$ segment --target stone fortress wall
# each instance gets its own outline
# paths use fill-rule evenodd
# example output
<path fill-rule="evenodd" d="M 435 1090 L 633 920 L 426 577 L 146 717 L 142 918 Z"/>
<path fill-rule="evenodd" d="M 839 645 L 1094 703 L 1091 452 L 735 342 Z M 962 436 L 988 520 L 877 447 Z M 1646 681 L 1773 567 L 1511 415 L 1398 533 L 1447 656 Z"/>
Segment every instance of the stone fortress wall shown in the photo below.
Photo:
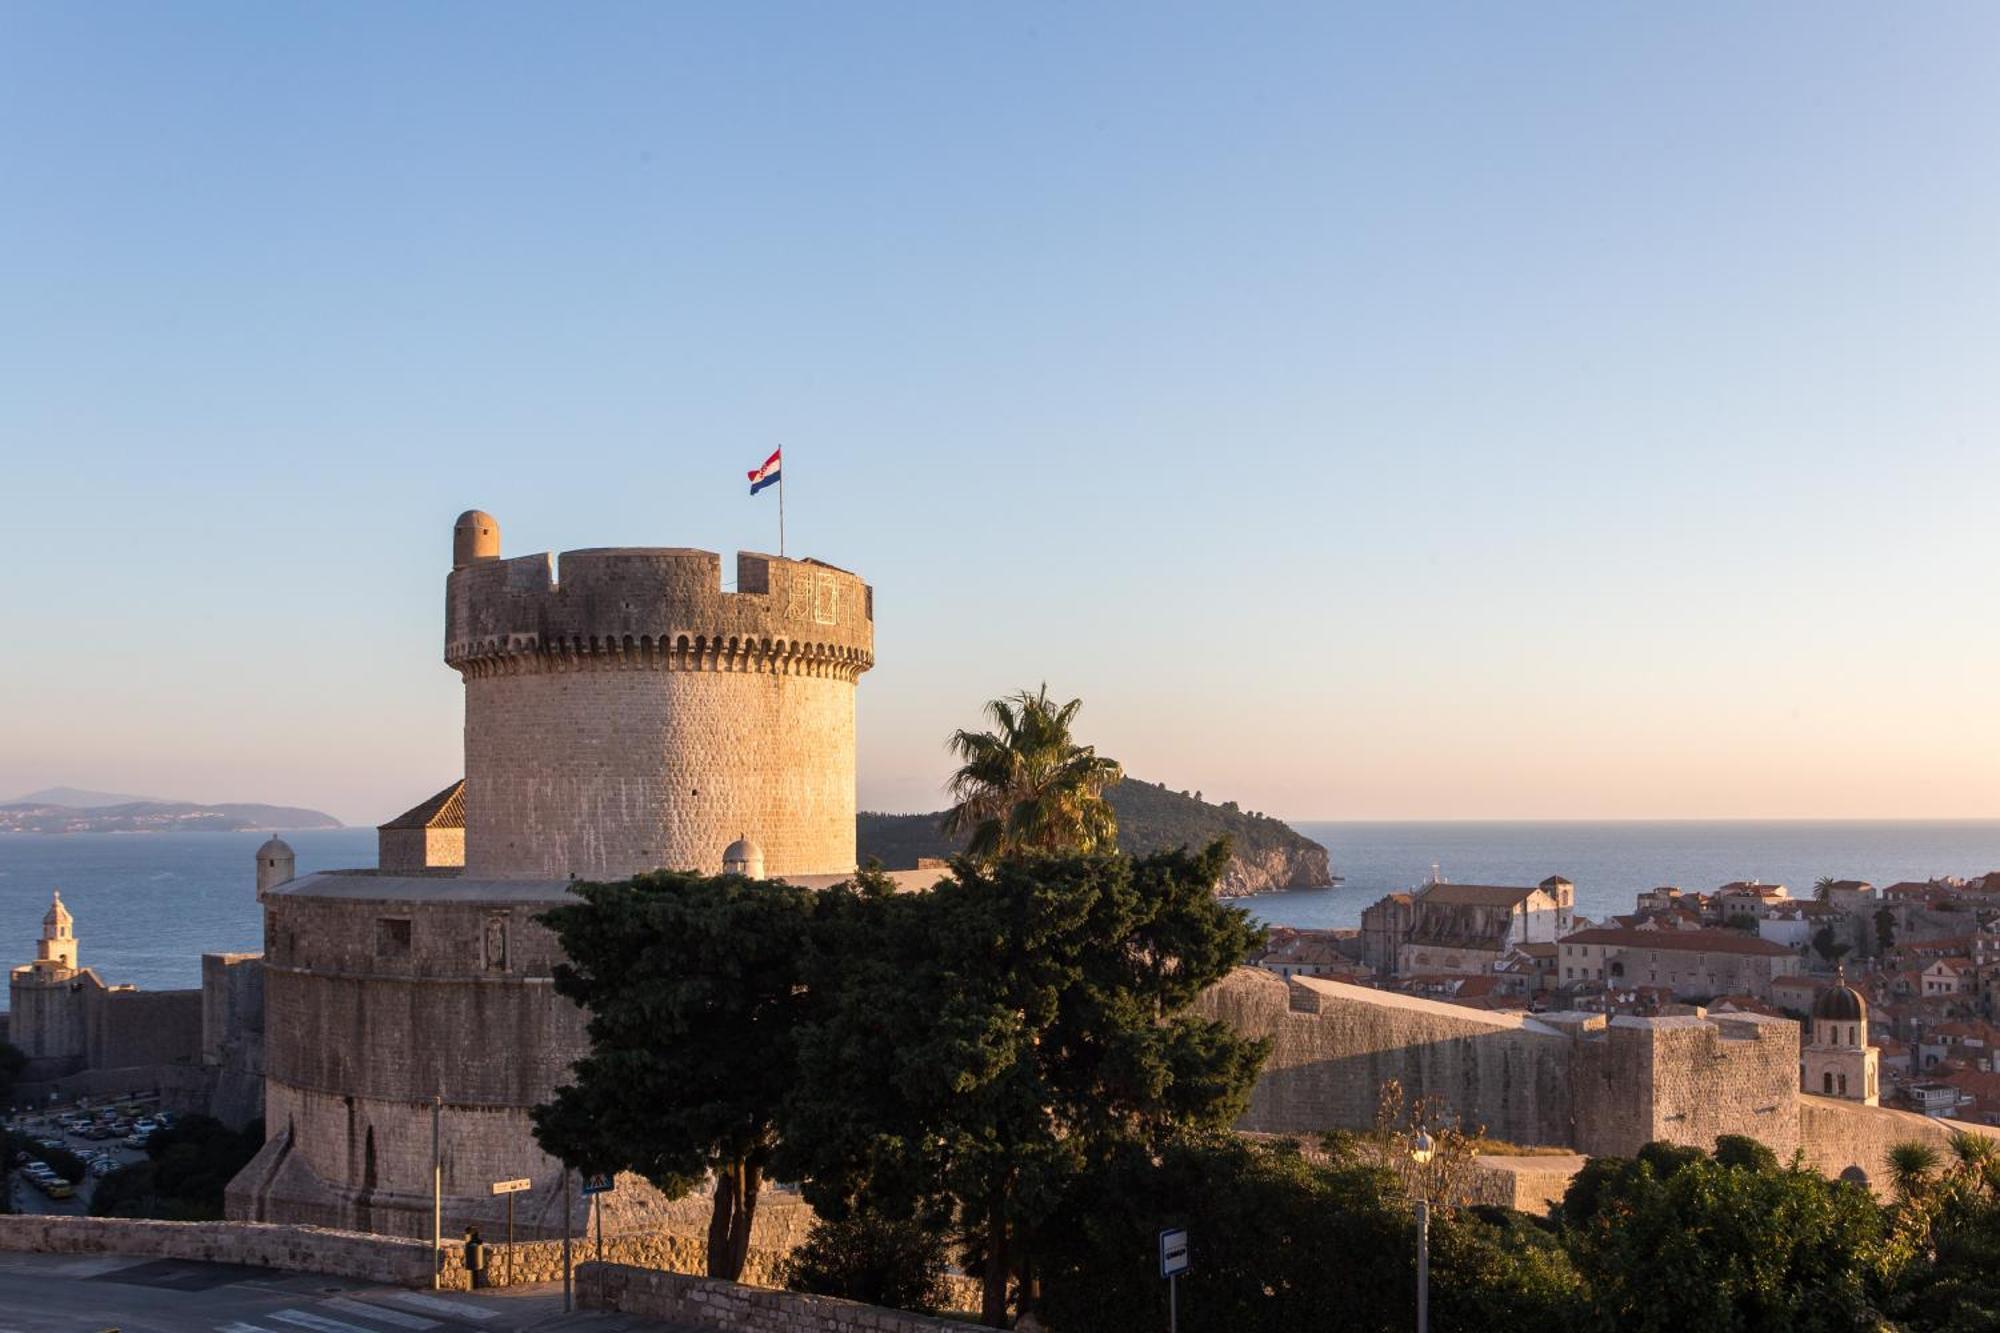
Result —
<path fill-rule="evenodd" d="M 1757 1139 L 1786 1161 L 1799 1149 L 1817 1169 L 1886 1190 L 1887 1151 L 1900 1141 L 1919 1140 L 1943 1146 L 1956 1131 L 2000 1139 L 2000 1130 L 1800 1092 L 1799 1026 L 1791 1020 L 1753 1014 L 1609 1019 L 1599 1014 L 1491 1012 L 1309 977 L 1279 978 L 1262 969 L 1240 968 L 1201 996 L 1199 1009 L 1246 1035 L 1270 1038 L 1273 1048 L 1239 1128 L 1259 1133 L 1310 1136 L 1332 1130 L 1371 1128 L 1381 1084 L 1395 1078 L 1411 1097 L 1439 1094 L 1468 1126 L 1521 1146 L 1571 1149 L 1584 1156 L 1629 1156 L 1653 1140 L 1710 1149 L 1719 1135 L 1738 1134 Z M 1545 1158 L 1519 1159 L 1546 1175 Z"/>
<path fill-rule="evenodd" d="M 568 900 L 571 879 L 615 879 L 661 867 L 720 872 L 729 846 L 747 836 L 763 874 L 805 883 L 855 870 L 854 688 L 873 661 L 872 593 L 859 577 L 818 562 L 739 554 L 734 591 L 724 591 L 718 554 L 674 548 L 610 548 L 502 559 L 498 523 L 474 510 L 459 518 L 446 588 L 445 659 L 465 687 L 465 782 L 385 826 L 378 868 L 291 877 L 290 852 L 277 846 L 258 859 L 266 948 L 262 968 L 267 1144 L 227 1191 L 231 1218 L 430 1235 L 433 1098 L 438 1110 L 446 1217 L 454 1230 L 477 1220 L 491 1237 L 506 1208 L 491 1184 L 526 1177 L 533 1187 L 514 1197 L 517 1234 L 537 1239 L 561 1234 L 563 1171 L 534 1141 L 530 1110 L 548 1099 L 587 1044 L 583 1014 L 554 992 L 557 940 L 535 917 Z M 705 1229 L 706 1200 L 668 1201 L 633 1178 L 606 1199 L 605 1228 L 613 1234 Z M 760 1203 L 753 1245 L 788 1245 L 804 1205 L 781 1190 Z M 463 829 L 463 857 L 436 837 L 454 800 Z"/>
<path fill-rule="evenodd" d="M 843 871 L 855 863 L 854 687 L 873 662 L 873 593 L 858 576 L 820 563 L 740 553 L 734 591 L 724 591 L 718 554 L 682 549 L 600 549 L 502 559 L 491 519 L 474 514 L 474 540 L 461 539 L 447 587 L 447 662 L 465 677 L 466 873 L 473 878 L 615 879 L 659 867 L 719 869 L 723 849 L 746 833 L 760 843 L 768 875 Z"/>

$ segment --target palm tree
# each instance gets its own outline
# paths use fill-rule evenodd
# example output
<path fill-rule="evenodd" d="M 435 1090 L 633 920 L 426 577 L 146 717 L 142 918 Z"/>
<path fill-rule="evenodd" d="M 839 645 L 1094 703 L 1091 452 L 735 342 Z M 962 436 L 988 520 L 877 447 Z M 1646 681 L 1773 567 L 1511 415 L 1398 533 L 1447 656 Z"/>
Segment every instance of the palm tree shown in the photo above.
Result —
<path fill-rule="evenodd" d="M 1091 851 L 1114 844 L 1117 820 L 1102 792 L 1123 777 L 1121 765 L 1072 740 L 1071 725 L 1082 703 L 1077 698 L 1059 706 L 1050 700 L 1045 683 L 1037 693 L 1023 692 L 987 703 L 985 711 L 994 729 L 980 732 L 958 730 L 948 744 L 961 763 L 948 784 L 953 803 L 943 822 L 948 835 L 969 837 L 968 854 L 983 859 L 1033 852 Z"/>
<path fill-rule="evenodd" d="M 1898 1199 L 1905 1202 L 1918 1198 L 1926 1193 L 1940 1164 L 1940 1155 L 1932 1145 L 1918 1141 L 1906 1141 L 1892 1146 L 1887 1154 L 1891 1183 Z"/>
<path fill-rule="evenodd" d="M 1814 897 L 1820 902 L 1826 902 L 1834 885 L 1838 882 L 1831 875 L 1824 875 L 1815 880 Z"/>

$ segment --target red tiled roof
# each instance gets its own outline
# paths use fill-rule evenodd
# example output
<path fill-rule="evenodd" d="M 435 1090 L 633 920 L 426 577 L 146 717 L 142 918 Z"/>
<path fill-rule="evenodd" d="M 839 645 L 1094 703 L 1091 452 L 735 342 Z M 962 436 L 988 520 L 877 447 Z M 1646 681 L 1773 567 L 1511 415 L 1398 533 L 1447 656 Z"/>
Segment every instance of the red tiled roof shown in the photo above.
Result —
<path fill-rule="evenodd" d="M 1633 949 L 1663 949 L 1687 952 L 1710 952 L 1771 957 L 1794 956 L 1794 949 L 1735 931 L 1713 929 L 1687 930 L 1651 930 L 1594 928 L 1576 932 L 1563 938 L 1563 943 L 1602 945 Z"/>

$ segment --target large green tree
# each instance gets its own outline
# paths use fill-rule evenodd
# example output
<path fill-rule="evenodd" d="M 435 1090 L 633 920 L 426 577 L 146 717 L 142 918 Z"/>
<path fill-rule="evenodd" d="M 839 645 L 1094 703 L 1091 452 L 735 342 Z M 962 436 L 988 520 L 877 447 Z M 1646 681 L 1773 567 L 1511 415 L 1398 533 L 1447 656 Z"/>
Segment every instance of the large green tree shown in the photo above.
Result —
<path fill-rule="evenodd" d="M 1115 847 L 1116 817 L 1102 793 L 1124 776 L 1119 764 L 1076 742 L 1071 729 L 1082 700 L 1054 703 L 1045 684 L 1036 692 L 1024 691 L 986 704 L 991 731 L 955 731 L 948 745 L 961 764 L 948 784 L 953 806 L 945 815 L 945 833 L 968 838 L 967 854 L 980 859 L 1031 852 L 1084 852 Z"/>
<path fill-rule="evenodd" d="M 1218 903 L 1211 892 L 1228 854 L 1220 842 L 1199 854 L 1021 856 L 988 863 L 960 859 L 953 877 L 925 894 L 894 895 L 868 884 L 829 892 L 807 972 L 816 1010 L 801 1032 L 799 1076 L 786 1112 L 784 1171 L 802 1180 L 814 1206 L 836 1219 L 861 1206 L 887 1217 L 914 1217 L 948 1232 L 963 1246 L 983 1285 L 982 1317 L 1004 1326 L 1013 1289 L 1032 1301 L 1037 1232 L 1082 1169 L 1131 1144 L 1158 1147 L 1189 1131 L 1227 1126 L 1245 1106 L 1266 1048 L 1188 1011 L 1197 994 L 1245 958 L 1258 933 L 1239 910 Z"/>
<path fill-rule="evenodd" d="M 735 1280 L 744 1268 L 759 1193 L 776 1144 L 776 1115 L 794 1074 L 794 1037 L 806 999 L 799 973 L 815 908 L 814 894 L 785 884 L 657 871 L 622 883 L 573 885 L 580 902 L 554 909 L 541 917 L 557 934 L 567 961 L 555 969 L 556 991 L 586 1008 L 591 1046 L 566 1085 L 534 1113 L 535 1134 L 545 1150 L 584 1172 L 633 1171 L 676 1198 L 714 1181 L 707 1259 L 708 1275 Z"/>
<path fill-rule="evenodd" d="M 1592 1327 L 1624 1333 L 1839 1333 L 1878 1327 L 1879 1259 L 1885 1237 L 1882 1211 L 1862 1186 L 1827 1179 L 1805 1165 L 1781 1166 L 1756 1144 L 1724 1140 L 1715 1156 L 1687 1147 L 1650 1143 L 1636 1159 L 1594 1158 L 1574 1179 L 1560 1208 L 1567 1250 L 1591 1287 Z"/>

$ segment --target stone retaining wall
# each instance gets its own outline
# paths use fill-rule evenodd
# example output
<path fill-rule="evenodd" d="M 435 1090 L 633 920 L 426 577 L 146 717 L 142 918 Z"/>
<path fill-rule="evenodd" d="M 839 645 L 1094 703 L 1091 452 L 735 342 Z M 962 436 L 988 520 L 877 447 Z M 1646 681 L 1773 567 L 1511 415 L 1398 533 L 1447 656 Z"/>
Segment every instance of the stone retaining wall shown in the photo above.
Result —
<path fill-rule="evenodd" d="M 576 1289 L 583 1308 L 609 1309 L 664 1320 L 689 1329 L 726 1330 L 730 1333 L 973 1333 L 977 1325 L 902 1312 L 831 1298 L 757 1288 L 618 1264 L 592 1262 L 579 1268 Z"/>
<path fill-rule="evenodd" d="M 46 1215 L 0 1215 L 0 1250 L 66 1254 L 103 1254 L 251 1265 L 294 1271 L 323 1273 L 380 1283 L 427 1287 L 431 1274 L 431 1250 L 425 1242 L 304 1226 L 231 1222 L 183 1222 Z"/>

